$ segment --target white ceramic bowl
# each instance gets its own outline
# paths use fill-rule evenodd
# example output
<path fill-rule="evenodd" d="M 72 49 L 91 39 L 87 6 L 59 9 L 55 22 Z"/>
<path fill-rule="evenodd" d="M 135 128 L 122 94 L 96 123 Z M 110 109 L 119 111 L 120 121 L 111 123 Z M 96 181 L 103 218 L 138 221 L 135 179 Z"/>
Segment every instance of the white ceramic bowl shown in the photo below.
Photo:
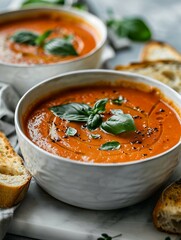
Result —
<path fill-rule="evenodd" d="M 169 178 L 176 166 L 180 157 L 181 141 L 172 148 L 162 154 L 142 160 L 127 163 L 109 164 L 99 164 L 74 161 L 53 155 L 43 150 L 37 146 L 28 139 L 25 134 L 22 127 L 23 115 L 35 100 L 44 96 L 56 90 L 61 90 L 68 87 L 87 85 L 99 82 L 115 82 L 123 78 L 126 81 L 131 81 L 143 83 L 157 87 L 181 109 L 181 96 L 170 88 L 163 84 L 147 77 L 136 74 L 116 71 L 96 70 L 83 71 L 73 72 L 69 74 L 64 74 L 46 81 L 36 86 L 26 93 L 20 100 L 15 113 L 15 124 L 21 150 L 24 157 L 26 166 L 40 186 L 51 195 L 64 202 L 77 206 L 85 208 L 103 210 L 120 208 L 134 204 L 148 197 L 165 181 Z"/>
<path fill-rule="evenodd" d="M 65 72 L 84 69 L 98 68 L 100 65 L 103 48 L 105 44 L 107 36 L 107 30 L 104 24 L 100 19 L 93 15 L 87 12 L 73 9 L 69 8 L 62 7 L 60 8 L 37 8 L 18 10 L 9 12 L 1 13 L 0 16 L 0 24 L 15 20 L 19 19 L 35 17 L 41 14 L 46 13 L 58 13 L 64 12 L 76 17 L 76 16 L 82 19 L 90 24 L 96 31 L 99 35 L 96 46 L 91 52 L 84 56 L 78 59 L 66 61 L 61 63 L 38 65 L 31 65 L 9 64 L 1 62 L 0 63 L 1 82 L 2 80 L 6 83 L 12 84 L 21 96 L 29 89 L 43 80 L 48 78 Z"/>

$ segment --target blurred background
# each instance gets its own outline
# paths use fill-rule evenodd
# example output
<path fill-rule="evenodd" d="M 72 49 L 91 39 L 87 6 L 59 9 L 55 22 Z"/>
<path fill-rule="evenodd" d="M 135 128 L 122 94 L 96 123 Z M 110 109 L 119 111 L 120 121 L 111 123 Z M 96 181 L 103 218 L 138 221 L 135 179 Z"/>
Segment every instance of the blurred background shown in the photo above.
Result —
<path fill-rule="evenodd" d="M 25 7 L 37 6 L 41 1 L 41 4 L 47 4 L 47 2 L 55 3 L 61 7 L 61 4 L 68 5 L 73 5 L 78 3 L 80 7 L 89 11 L 102 18 L 105 22 L 112 17 L 119 19 L 126 17 L 138 17 L 144 20 L 149 27 L 152 33 L 152 39 L 166 42 L 174 46 L 177 50 L 181 52 L 181 30 L 180 26 L 181 18 L 181 0 L 154 0 L 150 1 L 140 0 L 81 0 L 78 1 L 74 0 L 0 0 L 0 11 L 17 9 L 21 7 L 23 3 L 28 3 Z M 117 64 L 125 64 L 130 62 L 139 61 L 139 54 L 145 42 L 128 42 L 121 39 L 121 47 L 115 49 L 109 48 L 107 52 L 107 58 L 112 58 L 103 65 L 109 68 L 113 68 Z"/>

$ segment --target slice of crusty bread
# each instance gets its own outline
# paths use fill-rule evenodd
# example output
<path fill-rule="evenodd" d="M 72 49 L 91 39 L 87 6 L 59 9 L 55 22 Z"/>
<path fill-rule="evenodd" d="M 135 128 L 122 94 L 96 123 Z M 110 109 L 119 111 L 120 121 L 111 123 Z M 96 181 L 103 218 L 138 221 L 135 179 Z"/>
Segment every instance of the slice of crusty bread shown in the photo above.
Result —
<path fill-rule="evenodd" d="M 21 201 L 25 195 L 28 189 L 31 178 L 30 174 L 29 173 L 24 166 L 21 158 L 13 149 L 5 135 L 1 132 L 0 133 L 0 208 L 4 208 L 11 207 L 15 205 Z"/>
<path fill-rule="evenodd" d="M 133 72 L 140 74 L 145 75 L 160 81 L 166 84 L 178 92 L 181 93 L 181 62 L 172 60 L 160 60 L 156 61 L 151 61 L 136 63 L 132 63 L 128 65 L 122 65 L 116 66 L 116 70 L 126 71 Z"/>
<path fill-rule="evenodd" d="M 146 61 L 163 60 L 174 60 L 181 61 L 181 54 L 173 47 L 167 43 L 155 41 L 150 41 L 143 47 L 140 58 L 141 61 Z"/>
<path fill-rule="evenodd" d="M 157 228 L 162 231 L 164 231 L 170 233 L 174 233 L 181 234 L 181 179 L 168 186 L 164 191 L 163 191 L 154 209 L 153 214 L 153 222 L 156 227 Z"/>

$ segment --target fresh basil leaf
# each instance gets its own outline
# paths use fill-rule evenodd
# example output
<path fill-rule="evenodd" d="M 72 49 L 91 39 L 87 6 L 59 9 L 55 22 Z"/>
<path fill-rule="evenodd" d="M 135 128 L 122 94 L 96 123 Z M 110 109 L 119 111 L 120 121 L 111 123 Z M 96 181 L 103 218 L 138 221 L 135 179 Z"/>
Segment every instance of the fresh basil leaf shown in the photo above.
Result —
<path fill-rule="evenodd" d="M 114 115 L 119 115 L 124 114 L 122 110 L 120 109 L 114 109 L 110 111 L 112 112 L 111 113 Z"/>
<path fill-rule="evenodd" d="M 123 96 L 119 96 L 117 99 L 113 99 L 111 100 L 113 104 L 120 105 L 124 102 L 125 98 L 124 100 Z"/>
<path fill-rule="evenodd" d="M 65 5 L 65 0 L 25 0 L 22 4 L 22 6 L 35 5 L 43 5 L 47 6 L 58 5 Z M 74 7 L 80 10 L 84 10 L 88 11 L 88 7 L 85 4 L 77 2 L 76 4 L 76 2 L 72 4 L 72 7 Z"/>
<path fill-rule="evenodd" d="M 36 40 L 38 37 L 39 36 L 35 33 L 28 31 L 20 31 L 16 32 L 12 37 L 11 35 L 11 40 L 17 43 L 20 43 L 34 46 L 35 44 L 36 46 Z"/>
<path fill-rule="evenodd" d="M 109 133 L 116 134 L 114 135 L 119 134 L 126 131 L 132 131 L 136 130 L 135 124 L 133 119 L 131 115 L 129 114 L 120 114 L 118 115 L 114 115 L 111 117 L 106 121 L 101 124 L 101 129 Z"/>
<path fill-rule="evenodd" d="M 75 128 L 69 127 L 66 132 L 66 135 L 69 136 L 75 136 L 77 134 L 77 130 Z"/>
<path fill-rule="evenodd" d="M 38 36 L 36 40 L 35 39 L 35 44 L 38 46 L 42 46 L 47 38 L 48 38 L 53 31 L 51 30 L 47 30 L 47 31 L 42 34 L 43 35 Z"/>
<path fill-rule="evenodd" d="M 90 134 L 91 138 L 96 139 L 100 139 L 101 137 L 101 135 L 99 134 L 91 134 L 91 136 Z"/>
<path fill-rule="evenodd" d="M 149 28 L 143 20 L 139 18 L 125 18 L 122 22 L 122 24 L 123 28 L 127 31 L 127 35 L 129 39 L 136 41 L 146 41 L 150 39 L 151 39 L 151 32 Z"/>
<path fill-rule="evenodd" d="M 49 4 L 47 5 L 51 4 L 50 5 L 54 4 L 59 5 L 63 5 L 65 4 L 65 0 L 25 0 L 22 4 L 22 6 L 33 5 L 33 4 L 37 5 L 41 5 L 41 4 L 45 5 Z"/>
<path fill-rule="evenodd" d="M 102 118 L 100 114 L 91 114 L 88 119 L 87 122 L 87 128 L 90 130 L 94 130 L 100 126 L 102 122 Z"/>
<path fill-rule="evenodd" d="M 73 7 L 78 9 L 81 10 L 88 11 L 88 9 L 87 5 L 83 3 L 76 2 L 72 4 Z"/>
<path fill-rule="evenodd" d="M 107 21 L 107 26 L 114 30 L 117 35 L 121 37 L 127 37 L 132 40 L 135 41 L 146 41 L 151 39 L 152 35 L 151 31 L 147 25 L 141 18 L 128 17 L 126 18 L 121 19 L 123 20 L 118 19 L 114 19 L 114 18 Z"/>
<path fill-rule="evenodd" d="M 51 107 L 50 109 L 53 113 L 55 115 L 63 119 L 70 121 L 87 122 L 87 121 L 89 117 L 89 113 L 88 113 L 91 109 L 87 104 L 75 103 L 67 103 L 69 104 L 64 104 L 56 106 Z"/>
<path fill-rule="evenodd" d="M 70 41 L 68 38 L 68 40 L 65 38 L 54 38 L 47 42 L 44 46 L 44 48 L 49 54 L 61 56 L 68 56 L 70 55 L 77 56 L 78 54 L 75 49 L 73 45 Z"/>
<path fill-rule="evenodd" d="M 128 33 L 126 29 L 122 26 L 122 21 L 118 19 L 111 19 L 107 21 L 107 26 L 113 30 L 119 37 L 128 37 Z"/>
<path fill-rule="evenodd" d="M 112 19 L 108 19 L 106 23 L 107 27 L 111 28 L 115 30 L 117 29 L 118 25 L 118 24 L 120 21 L 119 19 L 119 21 L 115 19 L 111 18 Z"/>
<path fill-rule="evenodd" d="M 101 150 L 116 150 L 120 149 L 121 146 L 119 142 L 115 141 L 111 141 L 109 142 L 108 142 L 100 146 L 102 147 L 98 148 Z"/>
<path fill-rule="evenodd" d="M 102 233 L 101 236 L 103 236 L 105 238 L 111 237 L 106 233 Z"/>
<path fill-rule="evenodd" d="M 102 236 L 96 239 L 99 240 L 113 240 L 114 237 L 114 239 L 119 237 L 123 235 L 121 234 L 114 236 L 109 236 L 108 234 L 104 233 L 100 235 Z"/>
<path fill-rule="evenodd" d="M 108 100 L 106 97 L 105 99 L 101 99 L 97 101 L 94 105 L 92 110 L 94 114 L 95 113 L 101 113 L 105 111 L 105 107 L 107 102 L 108 102 Z"/>

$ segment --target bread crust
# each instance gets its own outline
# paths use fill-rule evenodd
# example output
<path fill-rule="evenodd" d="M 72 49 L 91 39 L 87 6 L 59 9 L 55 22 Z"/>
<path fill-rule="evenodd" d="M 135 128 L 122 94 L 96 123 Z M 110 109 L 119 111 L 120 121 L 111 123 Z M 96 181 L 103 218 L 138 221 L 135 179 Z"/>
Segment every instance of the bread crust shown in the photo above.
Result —
<path fill-rule="evenodd" d="M 115 70 L 124 71 L 134 72 L 143 75 L 148 76 L 162 82 L 166 84 L 172 88 L 179 93 L 181 93 L 181 62 L 174 60 L 157 60 L 153 61 L 148 61 L 133 63 L 126 65 L 119 65 L 115 67 Z"/>
<path fill-rule="evenodd" d="M 127 65 L 117 65 L 115 68 L 115 70 L 120 70 L 124 71 L 129 70 L 134 70 L 141 69 L 152 66 L 157 66 L 158 64 L 162 64 L 167 65 L 174 64 L 178 66 L 181 66 L 181 62 L 180 62 L 176 60 L 164 59 L 166 60 L 160 60 L 150 61 L 134 62 L 131 63 Z"/>
<path fill-rule="evenodd" d="M 31 177 L 30 173 L 28 172 L 24 166 L 22 158 L 15 152 L 10 143 L 6 137 L 1 131 L 0 134 L 0 208 L 6 208 L 11 207 L 19 203 L 24 197 L 28 189 L 30 183 Z"/>
<path fill-rule="evenodd" d="M 153 211 L 153 222 L 156 228 L 159 230 L 169 233 L 181 234 L 181 179 L 169 185 L 165 190 L 164 190 L 159 198 Z"/>
<path fill-rule="evenodd" d="M 143 61 L 147 61 L 162 60 L 167 59 L 181 61 L 181 55 L 174 47 L 167 43 L 159 41 L 150 41 L 144 46 L 140 55 L 140 60 Z"/>

